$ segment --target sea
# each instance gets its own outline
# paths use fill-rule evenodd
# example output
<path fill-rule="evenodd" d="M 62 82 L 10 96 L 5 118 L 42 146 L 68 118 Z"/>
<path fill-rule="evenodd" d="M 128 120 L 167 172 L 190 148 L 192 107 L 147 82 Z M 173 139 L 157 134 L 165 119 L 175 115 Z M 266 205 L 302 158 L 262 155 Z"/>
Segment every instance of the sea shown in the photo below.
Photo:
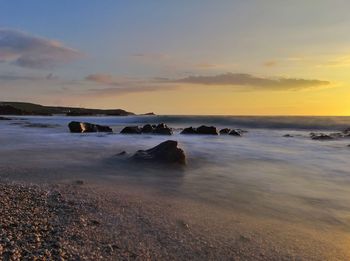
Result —
<path fill-rule="evenodd" d="M 350 117 L 294 117 L 230 116 L 136 116 L 114 117 L 12 116 L 12 121 L 0 121 L 0 178 L 5 179 L 26 179 L 30 181 L 50 182 L 71 179 L 89 179 L 107 183 L 111 187 L 123 184 L 139 190 L 151 191 L 160 198 L 169 197 L 194 201 L 257 217 L 277 219 L 294 224 L 301 222 L 322 230 L 326 228 L 346 233 L 350 233 L 350 138 L 325 141 L 313 140 L 309 137 L 311 132 L 320 133 L 340 132 L 350 127 Z M 129 157 L 138 150 L 151 148 L 169 139 L 178 141 L 178 146 L 184 150 L 187 158 L 187 166 L 179 168 L 153 165 L 139 165 L 130 161 Z M 240 137 L 225 135 L 212 136 L 208 135 L 180 135 L 182 128 L 201 125 L 215 126 L 219 129 L 224 128 L 239 128 L 247 131 Z M 148 123 L 153 124 L 164 123 L 174 129 L 174 134 L 170 136 L 144 134 L 138 135 L 125 135 L 119 133 L 124 126 L 144 125 Z M 114 133 L 70 133 L 67 126 L 70 121 L 83 121 L 112 127 Z M 123 156 L 117 155 L 123 151 L 127 153 Z M 41 124 L 49 125 L 44 129 Z"/>

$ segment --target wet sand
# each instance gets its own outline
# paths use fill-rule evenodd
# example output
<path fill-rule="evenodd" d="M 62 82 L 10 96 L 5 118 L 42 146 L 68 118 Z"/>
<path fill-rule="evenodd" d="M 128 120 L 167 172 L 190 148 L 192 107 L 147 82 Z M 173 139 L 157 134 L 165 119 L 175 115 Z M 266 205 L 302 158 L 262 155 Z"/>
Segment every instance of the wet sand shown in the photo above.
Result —
<path fill-rule="evenodd" d="M 169 197 L 155 198 L 147 192 L 128 187 L 110 188 L 84 181 L 67 181 L 55 184 L 37 185 L 22 183 L 0 183 L 0 212 L 1 218 L 0 249 L 1 257 L 5 260 L 21 260 L 35 257 L 53 259 L 64 258 L 68 260 L 235 260 L 350 260 L 348 247 L 350 239 L 344 231 L 328 230 L 334 228 L 305 226 L 304 224 L 283 222 L 269 218 L 256 218 L 245 214 L 187 200 L 181 200 Z"/>

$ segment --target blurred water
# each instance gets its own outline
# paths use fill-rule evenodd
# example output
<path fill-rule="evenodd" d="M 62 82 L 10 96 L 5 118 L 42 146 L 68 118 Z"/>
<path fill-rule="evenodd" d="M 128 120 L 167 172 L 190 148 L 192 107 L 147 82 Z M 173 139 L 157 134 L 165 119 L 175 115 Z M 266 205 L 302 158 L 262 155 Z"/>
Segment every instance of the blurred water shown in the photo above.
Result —
<path fill-rule="evenodd" d="M 119 117 L 32 117 L 11 121 L 0 121 L 0 177 L 14 177 L 50 180 L 87 177 L 113 184 L 122 182 L 150 188 L 160 195 L 188 198 L 252 214 L 290 220 L 300 220 L 321 225 L 336 226 L 341 229 L 350 230 L 350 147 L 350 139 L 323 142 L 310 140 L 309 131 L 319 131 L 342 130 L 350 125 L 350 117 L 313 118 L 297 117 L 243 117 L 147 116 Z M 189 165 L 182 169 L 167 169 L 133 164 L 124 158 L 115 155 L 122 151 L 127 151 L 130 155 L 137 150 L 150 148 L 170 138 L 179 141 L 179 146 L 185 150 Z M 213 124 L 219 127 L 244 128 L 249 131 L 242 137 L 181 135 L 177 129 L 173 136 L 145 135 L 123 135 L 118 133 L 123 126 L 127 125 L 164 122 L 175 128 Z M 66 124 L 72 120 L 83 121 L 112 126 L 116 134 L 70 134 Z M 25 127 L 24 122 L 48 124 L 52 124 L 52 128 L 39 128 Z M 288 133 L 295 136 L 291 138 L 282 137 Z"/>

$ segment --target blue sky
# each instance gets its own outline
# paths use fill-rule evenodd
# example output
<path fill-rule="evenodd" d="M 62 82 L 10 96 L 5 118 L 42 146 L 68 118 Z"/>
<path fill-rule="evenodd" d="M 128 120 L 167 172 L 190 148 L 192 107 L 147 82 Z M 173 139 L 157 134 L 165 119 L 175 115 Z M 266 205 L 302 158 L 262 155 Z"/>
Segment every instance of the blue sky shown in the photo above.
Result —
<path fill-rule="evenodd" d="M 132 99 L 141 100 L 145 98 L 153 102 L 158 102 L 164 90 L 170 90 L 179 103 L 183 101 L 184 90 L 194 82 L 190 82 L 185 86 L 179 86 L 179 80 L 192 76 L 215 76 L 229 73 L 238 74 L 247 74 L 256 78 L 285 78 L 326 81 L 333 86 L 343 86 L 342 95 L 348 91 L 343 85 L 350 81 L 344 72 L 347 63 L 350 39 L 349 1 L 336 0 L 284 1 L 271 0 L 261 1 L 236 1 L 230 0 L 210 1 L 206 0 L 178 1 L 130 1 L 94 0 L 28 1 L 4 0 L 1 5 L 0 14 L 0 28 L 28 34 L 24 37 L 52 41 L 57 41 L 66 48 L 72 49 L 80 53 L 73 59 L 68 59 L 68 54 L 62 58 L 55 52 L 55 66 L 30 68 L 27 58 L 25 66 L 8 58 L 0 64 L 0 73 L 3 79 L 0 83 L 1 90 L 5 99 L 16 99 L 47 103 L 63 104 L 67 103 L 85 106 L 114 107 L 120 104 L 136 110 L 153 109 L 133 104 Z M 232 98 L 241 94 L 242 88 L 237 91 L 237 80 L 233 79 L 230 91 Z M 205 113 L 231 113 L 228 106 L 224 108 L 209 108 Z M 25 77 L 34 78 L 46 77 L 54 80 L 50 82 L 23 81 Z M 327 71 L 324 64 L 342 63 L 342 69 Z M 228 91 L 226 85 L 216 89 L 217 94 Z M 17 76 L 21 80 L 9 82 L 8 76 Z M 114 103 L 105 93 L 113 96 L 122 103 Z M 167 82 L 154 82 L 153 78 L 167 78 Z M 213 91 L 202 85 L 201 89 L 212 95 Z M 190 106 L 182 112 L 190 114 L 194 111 Z M 31 60 L 37 54 L 30 53 Z M 7 46 L 3 46 L 3 52 L 7 51 Z M 277 101 L 276 108 L 282 107 Z M 174 111 L 163 110 L 166 114 Z M 165 91 L 163 97 L 170 93 Z"/>

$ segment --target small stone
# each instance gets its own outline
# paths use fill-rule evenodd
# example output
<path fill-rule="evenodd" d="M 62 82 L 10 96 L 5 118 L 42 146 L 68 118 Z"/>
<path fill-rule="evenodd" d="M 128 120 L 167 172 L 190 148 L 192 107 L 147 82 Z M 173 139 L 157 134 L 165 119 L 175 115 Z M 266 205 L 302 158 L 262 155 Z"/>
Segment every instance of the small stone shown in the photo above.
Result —
<path fill-rule="evenodd" d="M 84 183 L 84 181 L 82 180 L 76 180 L 75 183 L 77 185 L 83 185 Z"/>

